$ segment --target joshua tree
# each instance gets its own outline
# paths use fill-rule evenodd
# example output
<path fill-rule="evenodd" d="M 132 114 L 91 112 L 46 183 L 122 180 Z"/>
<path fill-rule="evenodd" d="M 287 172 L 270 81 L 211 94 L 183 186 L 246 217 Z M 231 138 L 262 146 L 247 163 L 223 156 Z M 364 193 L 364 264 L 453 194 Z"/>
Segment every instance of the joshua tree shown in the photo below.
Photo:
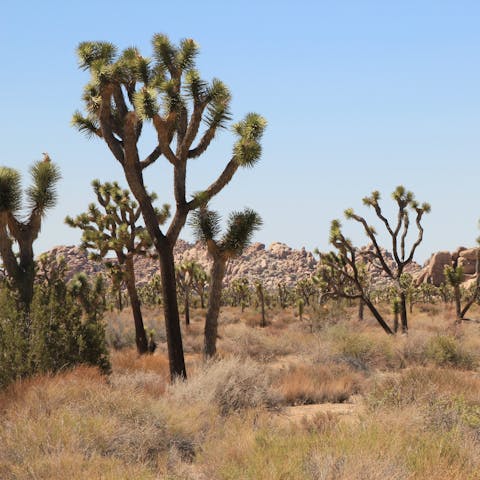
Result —
<path fill-rule="evenodd" d="M 286 308 L 289 302 L 290 298 L 290 292 L 285 283 L 283 282 L 279 282 L 277 286 L 278 298 L 279 304 L 282 309 Z"/>
<path fill-rule="evenodd" d="M 182 40 L 179 46 L 173 45 L 166 35 L 158 34 L 153 37 L 154 60 L 142 56 L 136 48 L 128 48 L 118 55 L 114 45 L 104 42 L 83 42 L 78 46 L 80 68 L 91 71 L 91 80 L 86 86 L 83 97 L 86 105 L 87 115 L 76 112 L 72 121 L 80 131 L 103 140 L 122 167 L 129 186 L 140 206 L 145 223 L 159 257 L 161 266 L 163 303 L 171 377 L 186 376 L 177 300 L 173 249 L 189 213 L 207 202 L 227 185 L 239 167 L 252 167 L 261 156 L 260 140 L 267 122 L 260 116 L 250 112 L 243 121 L 234 125 L 234 131 L 238 138 L 234 146 L 232 157 L 216 180 L 204 190 L 187 200 L 186 182 L 188 161 L 199 157 L 206 151 L 218 130 L 224 127 L 230 118 L 229 108 L 231 96 L 226 86 L 216 78 L 209 84 L 202 80 L 194 65 L 199 46 L 191 39 Z M 173 168 L 174 216 L 168 228 L 165 232 L 160 228 L 150 197 L 145 188 L 143 172 L 163 155 Z M 158 139 L 145 159 L 140 158 L 138 144 L 145 121 L 151 121 Z M 199 129 L 203 120 L 206 129 Z"/>
<path fill-rule="evenodd" d="M 57 199 L 56 186 L 61 177 L 58 167 L 52 163 L 48 154 L 44 154 L 44 159 L 34 163 L 30 170 L 32 185 L 26 190 L 27 204 L 27 211 L 25 216 L 20 214 L 26 211 L 22 208 L 22 195 L 20 173 L 14 169 L 6 167 L 0 167 L 0 253 L 6 273 L 18 293 L 22 308 L 28 311 L 32 302 L 35 273 L 35 267 L 33 245 L 39 234 L 44 216 L 48 210 L 54 207 Z M 21 215 L 26 219 L 20 219 Z"/>
<path fill-rule="evenodd" d="M 208 307 L 206 316 L 204 353 L 205 357 L 213 357 L 216 353 L 216 344 L 218 325 L 218 318 L 220 309 L 222 288 L 227 262 L 231 259 L 239 257 L 250 242 L 253 234 L 262 224 L 260 216 L 254 211 L 248 208 L 241 212 L 234 212 L 229 215 L 227 228 L 226 232 L 221 239 L 217 239 L 220 232 L 220 216 L 217 212 L 209 210 L 205 207 L 201 207 L 192 215 L 191 224 L 197 238 L 206 244 L 208 252 L 213 261 L 210 274 L 211 278 Z"/>
<path fill-rule="evenodd" d="M 477 252 L 476 267 L 477 276 L 474 284 L 470 291 L 465 293 L 465 303 L 462 309 L 462 290 L 461 285 L 464 280 L 464 274 L 462 266 L 457 264 L 458 260 L 454 261 L 453 265 L 447 265 L 444 269 L 444 274 L 447 284 L 452 287 L 455 302 L 456 318 L 456 322 L 459 323 L 463 320 L 468 320 L 464 317 L 473 304 L 478 299 L 480 291 L 480 275 L 478 274 L 480 261 L 480 248 Z"/>
<path fill-rule="evenodd" d="M 177 285 L 183 294 L 184 298 L 184 304 L 185 324 L 190 326 L 190 293 L 193 288 L 195 275 L 198 268 L 198 264 L 195 261 L 189 260 L 184 262 L 176 267 L 176 275 Z"/>
<path fill-rule="evenodd" d="M 302 298 L 305 306 L 310 306 L 310 301 L 312 297 L 316 294 L 316 288 L 315 284 L 313 280 L 309 278 L 305 278 L 300 280 L 296 284 L 295 289 L 295 293 L 298 298 Z"/>
<path fill-rule="evenodd" d="M 368 253 L 370 259 L 382 268 L 395 283 L 399 291 L 400 307 L 400 313 L 402 332 L 407 333 L 408 327 L 406 301 L 406 293 L 400 282 L 406 266 L 412 262 L 415 252 L 423 238 L 423 227 L 421 223 L 424 214 L 430 212 L 430 205 L 426 203 L 420 204 L 416 201 L 412 192 L 408 191 L 402 186 L 398 186 L 392 194 L 392 197 L 396 203 L 398 208 L 396 223 L 392 224 L 384 215 L 379 203 L 380 195 L 379 191 L 374 191 L 370 196 L 363 199 L 364 205 L 373 208 L 377 216 L 384 225 L 391 238 L 392 243 L 391 247 L 394 263 L 390 265 L 377 241 L 375 228 L 367 223 L 364 217 L 355 214 L 354 209 L 346 209 L 345 214 L 346 218 L 355 220 L 362 225 L 366 234 L 374 246 Z M 415 213 L 415 221 L 417 228 L 417 237 L 407 253 L 406 241 L 410 225 L 410 212 Z"/>
<path fill-rule="evenodd" d="M 79 228 L 83 231 L 82 238 L 82 247 L 90 251 L 90 257 L 97 260 L 101 260 L 110 252 L 115 252 L 118 264 L 109 263 L 110 268 L 121 272 L 125 281 L 134 319 L 136 344 L 138 353 L 143 354 L 148 352 L 148 342 L 144 327 L 139 299 L 136 286 L 134 264 L 134 256 L 139 255 L 146 255 L 148 250 L 151 246 L 151 239 L 145 228 L 137 225 L 141 212 L 137 203 L 131 199 L 129 191 L 121 189 L 117 182 L 101 184 L 98 180 L 93 180 L 92 185 L 101 209 L 94 203 L 89 205 L 88 212 L 79 215 L 74 219 L 68 216 L 65 221 L 68 225 Z M 165 204 L 161 210 L 154 209 L 158 224 L 164 223 L 169 214 L 169 207 Z M 151 202 L 155 199 L 155 195 L 150 195 Z"/>
<path fill-rule="evenodd" d="M 210 280 L 208 275 L 201 265 L 197 263 L 195 269 L 193 273 L 192 288 L 197 294 L 200 298 L 200 304 L 202 309 L 206 308 L 205 307 L 205 297 L 206 289 Z"/>
<path fill-rule="evenodd" d="M 241 306 L 242 313 L 249 302 L 251 294 L 249 285 L 249 281 L 246 277 L 241 277 L 233 280 L 230 285 L 229 292 L 230 290 L 231 300 L 232 306 Z"/>
<path fill-rule="evenodd" d="M 369 283 L 366 274 L 365 268 L 363 263 L 357 259 L 357 252 L 350 240 L 345 237 L 341 231 L 341 223 L 337 220 L 333 220 L 331 225 L 330 236 L 330 243 L 337 249 L 337 253 L 332 251 L 328 253 L 323 253 L 317 252 L 320 256 L 320 265 L 317 277 L 317 282 L 322 284 L 322 288 L 325 292 L 324 295 L 328 297 L 353 299 L 357 299 L 364 302 L 383 329 L 389 334 L 393 334 L 393 332 L 373 303 L 370 297 Z"/>
<path fill-rule="evenodd" d="M 261 320 L 260 325 L 262 328 L 266 327 L 267 323 L 266 324 L 265 303 L 265 292 L 263 284 L 261 280 L 259 280 L 255 282 L 255 289 L 257 297 L 261 312 Z"/>

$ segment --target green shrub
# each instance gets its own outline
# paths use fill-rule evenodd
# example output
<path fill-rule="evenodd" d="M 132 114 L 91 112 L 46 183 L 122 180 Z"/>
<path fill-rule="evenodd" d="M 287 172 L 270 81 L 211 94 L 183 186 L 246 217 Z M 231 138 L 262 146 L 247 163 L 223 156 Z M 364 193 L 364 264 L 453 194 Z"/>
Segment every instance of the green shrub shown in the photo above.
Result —
<path fill-rule="evenodd" d="M 17 379 L 40 372 L 54 372 L 80 364 L 87 364 L 99 367 L 105 373 L 111 369 L 105 339 L 105 332 L 102 318 L 104 310 L 104 292 L 101 280 L 95 280 L 91 286 L 85 279 L 81 283 L 81 291 L 75 288 L 77 278 L 68 286 L 64 279 L 64 271 L 60 268 L 47 279 L 40 275 L 35 288 L 33 300 L 29 312 L 19 310 L 8 286 L 1 286 L 0 292 L 0 388 Z"/>
<path fill-rule="evenodd" d="M 476 366 L 476 359 L 474 355 L 464 349 L 461 345 L 458 340 L 451 336 L 445 335 L 438 335 L 430 339 L 426 346 L 425 354 L 427 358 L 439 366 L 451 366 L 466 369 L 474 369 Z"/>

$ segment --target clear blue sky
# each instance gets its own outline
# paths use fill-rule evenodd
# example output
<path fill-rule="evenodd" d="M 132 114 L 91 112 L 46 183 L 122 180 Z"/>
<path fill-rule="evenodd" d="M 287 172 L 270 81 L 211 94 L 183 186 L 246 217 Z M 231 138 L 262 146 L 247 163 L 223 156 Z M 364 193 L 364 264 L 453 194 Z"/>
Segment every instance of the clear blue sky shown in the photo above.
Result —
<path fill-rule="evenodd" d="M 64 216 L 82 212 L 93 198 L 89 182 L 94 178 L 123 181 L 122 173 L 104 144 L 97 140 L 88 140 L 70 127 L 71 114 L 81 106 L 80 95 L 88 76 L 77 68 L 75 49 L 80 40 L 108 40 L 123 48 L 134 44 L 149 56 L 151 34 L 163 31 L 174 41 L 191 36 L 201 45 L 198 67 L 205 78 L 219 77 L 232 89 L 234 120 L 240 120 L 248 111 L 257 111 L 268 119 L 263 158 L 255 169 L 241 171 L 212 204 L 223 213 L 249 206 L 261 213 L 265 224 L 254 240 L 268 244 L 276 240 L 298 247 L 327 249 L 330 219 L 342 217 L 344 208 L 353 207 L 363 213 L 361 198 L 376 188 L 382 192 L 386 203 L 395 185 L 402 184 L 414 191 L 419 200 L 431 202 L 432 212 L 425 221 L 425 239 L 417 258 L 423 261 L 432 251 L 473 245 L 478 234 L 480 158 L 480 2 L 460 0 L 351 1 L 181 1 L 113 1 L 45 2 L 2 2 L 0 21 L 0 57 L 3 63 L 0 78 L 0 137 L 2 145 L 0 163 L 18 168 L 27 176 L 28 166 L 46 150 L 60 166 L 63 174 L 58 207 L 49 214 L 36 248 L 37 253 L 58 244 L 78 244 L 80 233 L 62 224 Z M 189 190 L 195 191 L 209 184 L 228 160 L 233 139 L 227 130 L 205 156 L 195 161 L 189 177 Z M 147 183 L 165 203 L 170 201 L 171 170 L 165 162 L 158 162 L 147 175 Z M 347 233 L 359 244 L 367 243 L 359 229 L 348 226 Z"/>

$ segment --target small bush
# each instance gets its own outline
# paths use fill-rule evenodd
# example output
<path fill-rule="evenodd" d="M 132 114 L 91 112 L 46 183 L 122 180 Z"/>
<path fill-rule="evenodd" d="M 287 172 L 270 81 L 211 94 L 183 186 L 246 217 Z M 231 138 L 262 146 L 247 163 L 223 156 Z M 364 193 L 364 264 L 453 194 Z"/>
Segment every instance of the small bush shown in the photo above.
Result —
<path fill-rule="evenodd" d="M 475 356 L 465 350 L 457 339 L 451 336 L 445 335 L 438 335 L 431 338 L 427 344 L 425 352 L 427 358 L 439 366 L 450 366 L 465 369 L 475 369 L 477 362 Z"/>
<path fill-rule="evenodd" d="M 338 361 L 346 363 L 356 369 L 367 371 L 373 367 L 378 368 L 383 368 L 396 366 L 399 362 L 392 347 L 391 339 L 385 338 L 384 334 L 380 337 L 367 336 L 366 334 L 352 332 L 342 325 L 338 325 L 328 329 L 326 333 L 332 340 L 334 344 L 334 349 L 338 352 L 336 356 Z"/>
<path fill-rule="evenodd" d="M 263 367 L 251 360 L 245 359 L 233 358 L 226 360 L 207 363 L 198 370 L 193 377 L 185 381 L 178 381 L 167 390 L 168 397 L 179 405 L 194 402 L 200 402 L 210 406 L 216 404 L 222 416 L 250 408 L 272 408 L 279 404 L 280 400 L 270 388 L 270 381 Z"/>

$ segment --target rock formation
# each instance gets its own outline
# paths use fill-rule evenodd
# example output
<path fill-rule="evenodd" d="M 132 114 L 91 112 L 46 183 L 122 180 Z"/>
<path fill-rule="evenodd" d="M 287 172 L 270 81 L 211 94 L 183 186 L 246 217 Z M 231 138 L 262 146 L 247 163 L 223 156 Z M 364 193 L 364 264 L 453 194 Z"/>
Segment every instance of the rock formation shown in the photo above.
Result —
<path fill-rule="evenodd" d="M 465 277 L 465 282 L 470 281 L 476 277 L 476 268 L 477 248 L 472 248 L 468 249 L 464 247 L 459 247 L 455 252 L 442 251 L 434 253 L 426 263 L 416 280 L 416 284 L 426 283 L 430 283 L 436 286 L 440 286 L 445 281 L 444 274 L 443 274 L 445 266 L 457 264 L 457 265 L 462 267 Z"/>
<path fill-rule="evenodd" d="M 313 254 L 303 248 L 299 250 L 291 248 L 284 243 L 274 242 L 267 249 L 263 243 L 255 243 L 248 247 L 240 258 L 229 263 L 225 279 L 227 286 L 233 279 L 245 277 L 251 281 L 261 280 L 267 289 L 276 289 L 279 283 L 283 283 L 290 287 L 294 286 L 297 281 L 315 274 L 317 266 L 317 261 Z M 467 279 L 472 277 L 475 270 L 476 249 L 459 248 L 455 253 L 445 252 L 436 252 L 422 269 L 417 263 L 413 262 L 407 266 L 406 272 L 411 274 L 417 279 L 417 283 L 428 282 L 438 285 L 443 281 L 443 269 L 446 264 L 451 264 L 453 258 L 458 258 L 458 263 L 463 266 Z M 69 266 L 69 277 L 81 270 L 90 276 L 105 270 L 102 263 L 89 260 L 87 253 L 74 246 L 58 246 L 49 251 L 56 256 L 64 256 Z M 179 239 L 175 248 L 175 257 L 177 264 L 187 260 L 194 260 L 199 263 L 208 271 L 210 267 L 210 260 L 206 250 L 200 243 L 192 244 Z M 365 262 L 373 284 L 380 287 L 388 284 L 390 280 L 379 264 L 371 261 L 371 253 L 374 246 L 370 245 L 357 250 L 358 259 Z M 159 264 L 157 259 L 146 257 L 138 257 L 135 261 L 137 281 L 139 285 L 147 283 L 155 273 L 159 273 Z M 391 254 L 382 248 L 384 257 L 389 265 L 394 266 L 395 262 Z"/>

